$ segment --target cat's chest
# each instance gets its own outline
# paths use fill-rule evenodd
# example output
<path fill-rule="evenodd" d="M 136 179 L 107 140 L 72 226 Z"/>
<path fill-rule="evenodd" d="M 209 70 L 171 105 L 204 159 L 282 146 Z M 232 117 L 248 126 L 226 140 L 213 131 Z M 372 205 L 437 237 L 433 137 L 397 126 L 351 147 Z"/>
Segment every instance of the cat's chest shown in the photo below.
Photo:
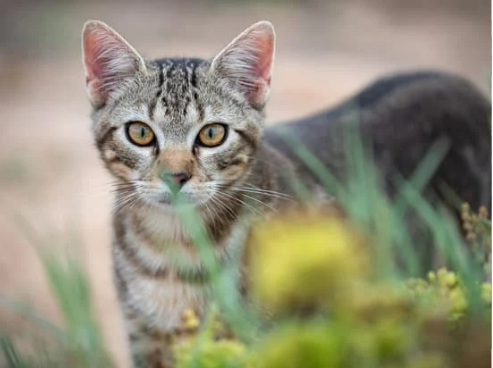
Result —
<path fill-rule="evenodd" d="M 120 297 L 125 309 L 129 310 L 138 316 L 139 323 L 154 327 L 161 331 L 170 332 L 174 329 L 180 327 L 183 312 L 187 309 L 193 309 L 200 315 L 204 309 L 208 293 L 208 286 L 204 283 L 191 283 L 179 277 L 176 271 L 176 266 L 185 262 L 185 266 L 192 267 L 197 261 L 196 257 L 192 257 L 188 245 L 180 242 L 179 229 L 164 220 L 160 226 L 155 228 L 143 225 L 135 221 L 130 217 L 120 219 L 121 230 L 116 229 L 113 250 L 113 260 Z"/>
<path fill-rule="evenodd" d="M 117 277 L 121 278 L 120 297 L 121 301 L 127 309 L 134 311 L 140 321 L 159 330 L 170 332 L 182 326 L 182 315 L 185 310 L 192 309 L 200 316 L 204 314 L 210 292 L 210 287 L 207 277 L 203 278 L 199 272 L 204 267 L 193 245 L 179 241 L 184 238 L 182 229 L 176 227 L 176 223 L 151 221 L 141 222 L 132 221 L 131 216 L 120 220 L 121 229 L 116 231 L 113 255 L 114 265 Z M 233 267 L 237 262 L 229 263 L 241 255 L 241 246 L 244 242 L 248 231 L 248 221 L 241 219 L 236 222 L 223 244 L 218 244 L 209 250 L 214 253 L 217 262 L 231 266 L 235 275 L 239 273 L 239 267 Z"/>
<path fill-rule="evenodd" d="M 155 327 L 161 331 L 167 331 L 171 332 L 175 329 L 182 327 L 182 320 L 183 312 L 188 309 L 193 309 L 199 316 L 204 314 L 209 291 L 207 287 L 203 285 L 196 285 L 184 282 L 171 277 L 159 279 L 154 279 L 140 276 L 129 279 L 127 283 L 129 293 L 125 301 L 133 310 L 138 311 L 140 318 L 146 325 Z"/>

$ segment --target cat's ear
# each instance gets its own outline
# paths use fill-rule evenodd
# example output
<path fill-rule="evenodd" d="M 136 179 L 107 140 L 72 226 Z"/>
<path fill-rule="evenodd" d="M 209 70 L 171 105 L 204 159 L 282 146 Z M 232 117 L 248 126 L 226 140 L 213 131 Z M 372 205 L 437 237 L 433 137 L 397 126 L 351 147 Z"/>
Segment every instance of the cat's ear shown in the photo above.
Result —
<path fill-rule="evenodd" d="M 86 82 L 88 94 L 92 104 L 96 106 L 101 106 L 106 102 L 109 94 L 121 83 L 126 79 L 133 76 L 139 71 L 145 71 L 145 61 L 130 44 L 114 30 L 102 22 L 98 21 L 89 21 L 84 24 L 82 35 L 83 58 L 86 74 Z"/>
<path fill-rule="evenodd" d="M 262 21 L 253 25 L 247 29 L 236 38 L 217 55 L 212 61 L 211 68 L 218 73 L 233 82 L 240 90 L 254 107 L 261 108 L 265 105 L 270 92 L 271 74 L 273 65 L 275 48 L 275 34 L 274 29 L 271 23 L 266 21 Z"/>

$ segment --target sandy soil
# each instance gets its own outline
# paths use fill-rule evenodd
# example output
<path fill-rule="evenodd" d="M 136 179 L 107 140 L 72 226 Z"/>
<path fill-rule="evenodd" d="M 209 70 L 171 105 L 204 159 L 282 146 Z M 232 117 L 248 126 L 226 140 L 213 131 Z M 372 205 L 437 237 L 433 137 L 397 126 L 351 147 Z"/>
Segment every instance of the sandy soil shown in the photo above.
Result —
<path fill-rule="evenodd" d="M 63 7 L 55 18 L 55 30 L 43 28 L 46 38 L 57 35 L 56 47 L 33 41 L 28 52 L 12 40 L 7 52 L 0 54 L 0 110 L 1 114 L 0 155 L 0 294 L 32 303 L 40 313 L 59 319 L 36 253 L 21 229 L 17 215 L 28 219 L 42 234 L 67 234 L 67 228 L 74 227 L 82 234 L 83 246 L 79 249 L 91 279 L 97 314 L 103 325 L 105 336 L 119 366 L 127 366 L 126 345 L 111 282 L 109 248 L 111 199 L 107 192 L 110 178 L 100 164 L 90 133 L 89 105 L 85 97 L 84 78 L 80 60 L 79 32 L 84 19 L 99 18 L 113 25 L 138 49 L 150 57 L 181 55 L 211 56 L 248 25 L 260 19 L 270 19 L 277 26 L 278 44 L 272 95 L 268 110 L 268 123 L 304 115 L 338 102 L 378 76 L 389 72 L 421 68 L 443 69 L 465 75 L 487 91 L 491 49 L 489 17 L 474 13 L 408 11 L 404 14 L 386 11 L 381 7 L 349 2 L 342 6 L 324 6 L 314 9 L 293 5 L 289 7 L 246 7 L 241 6 L 215 7 L 170 4 L 122 5 L 95 3 L 91 6 Z M 9 314 L 0 318 L 0 324 L 12 330 L 22 329 L 16 319 Z M 26 14 L 36 19 L 41 11 L 18 8 L 15 14 L 21 21 Z"/>

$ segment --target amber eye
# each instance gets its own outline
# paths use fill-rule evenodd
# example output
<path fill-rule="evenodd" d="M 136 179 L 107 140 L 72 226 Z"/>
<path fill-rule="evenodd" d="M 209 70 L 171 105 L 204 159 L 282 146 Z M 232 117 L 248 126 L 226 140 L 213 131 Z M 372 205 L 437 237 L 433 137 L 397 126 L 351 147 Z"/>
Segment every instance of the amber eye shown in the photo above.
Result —
<path fill-rule="evenodd" d="M 151 128 L 147 124 L 140 122 L 132 122 L 127 124 L 127 135 L 130 141 L 135 144 L 139 146 L 147 146 L 152 144 L 155 140 L 155 136 Z"/>
<path fill-rule="evenodd" d="M 226 137 L 226 128 L 224 125 L 215 123 L 204 126 L 198 136 L 198 144 L 208 147 L 214 147 L 219 145 L 223 143 Z"/>

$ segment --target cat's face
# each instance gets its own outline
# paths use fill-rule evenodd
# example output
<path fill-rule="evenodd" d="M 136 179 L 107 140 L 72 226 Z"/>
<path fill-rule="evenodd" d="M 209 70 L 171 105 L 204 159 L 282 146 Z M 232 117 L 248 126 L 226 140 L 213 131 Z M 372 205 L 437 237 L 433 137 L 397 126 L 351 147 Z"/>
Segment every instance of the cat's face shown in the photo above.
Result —
<path fill-rule="evenodd" d="M 268 98 L 274 51 L 274 31 L 269 22 L 260 22 L 249 28 L 234 40 L 212 60 L 178 58 L 146 61 L 116 32 L 101 22 L 87 22 L 83 31 L 83 46 L 88 94 L 94 109 L 93 114 L 95 138 L 105 164 L 130 197 L 150 204 L 168 206 L 173 192 L 180 191 L 194 204 L 199 205 L 212 201 L 229 187 L 238 186 L 248 176 L 261 135 L 263 120 L 263 109 Z"/>

